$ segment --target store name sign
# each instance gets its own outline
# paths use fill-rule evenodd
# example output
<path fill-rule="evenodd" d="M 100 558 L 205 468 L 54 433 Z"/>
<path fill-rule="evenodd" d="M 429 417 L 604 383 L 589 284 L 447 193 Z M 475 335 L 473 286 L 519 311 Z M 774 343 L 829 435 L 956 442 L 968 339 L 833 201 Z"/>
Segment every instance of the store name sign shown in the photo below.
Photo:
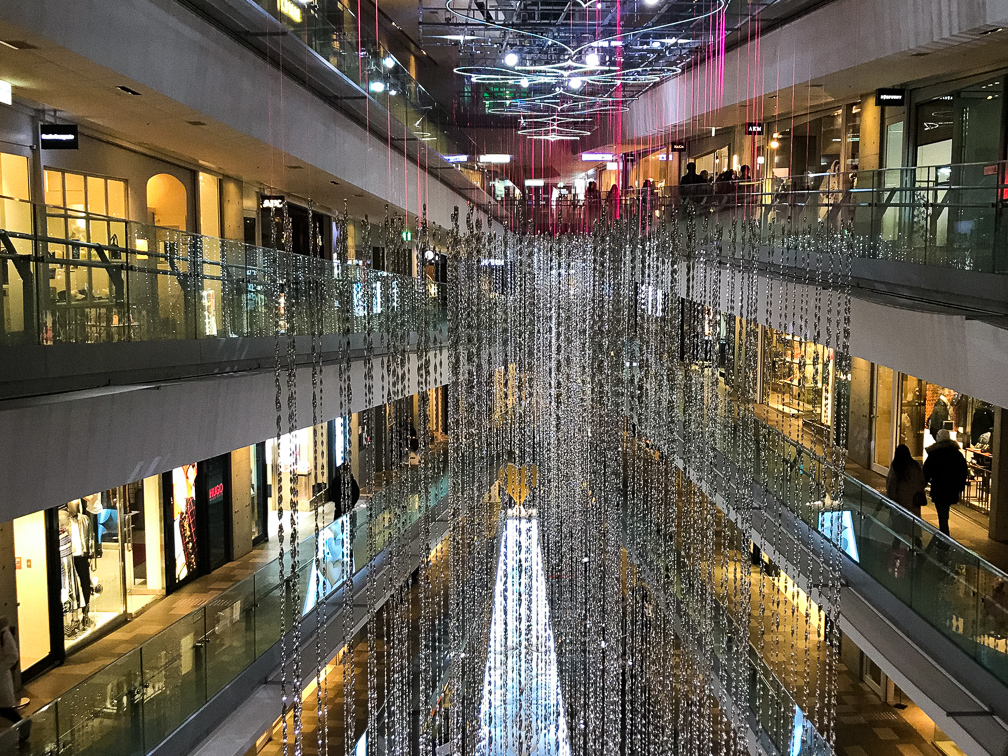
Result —
<path fill-rule="evenodd" d="M 877 106 L 903 106 L 905 102 L 906 91 L 904 89 L 890 88 L 881 88 L 876 91 L 875 100 Z"/>
<path fill-rule="evenodd" d="M 52 149 L 75 150 L 79 149 L 79 139 L 78 126 L 74 124 L 40 124 L 39 138 L 41 149 Z"/>
<path fill-rule="evenodd" d="M 762 122 L 747 122 L 745 126 L 745 133 L 748 135 L 754 135 L 759 136 L 764 134 L 764 126 Z"/>
<path fill-rule="evenodd" d="M 285 200 L 284 196 L 268 195 L 262 195 L 261 205 L 262 209 L 277 209 L 282 208 Z"/>
<path fill-rule="evenodd" d="M 217 499 L 223 496 L 224 491 L 224 487 L 223 483 L 219 483 L 212 487 L 211 487 L 208 493 L 208 499 L 212 501 Z"/>

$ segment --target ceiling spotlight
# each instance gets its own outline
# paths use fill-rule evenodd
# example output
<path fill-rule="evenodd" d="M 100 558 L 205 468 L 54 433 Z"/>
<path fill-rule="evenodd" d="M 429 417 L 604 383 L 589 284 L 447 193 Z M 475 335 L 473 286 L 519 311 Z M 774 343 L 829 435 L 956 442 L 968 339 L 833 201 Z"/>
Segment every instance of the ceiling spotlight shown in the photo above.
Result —
<path fill-rule="evenodd" d="M 589 52 L 586 56 L 585 61 L 587 66 L 594 68 L 598 67 L 600 64 L 600 60 L 599 55 L 595 52 Z"/>
<path fill-rule="evenodd" d="M 778 149 L 780 146 L 779 140 L 773 139 L 769 144 L 770 148 L 773 149 Z"/>
<path fill-rule="evenodd" d="M 580 89 L 582 85 L 582 79 L 578 77 L 570 78 L 569 84 L 570 88 L 574 90 Z"/>
<path fill-rule="evenodd" d="M 390 69 L 394 67 L 395 63 L 395 59 L 391 55 L 387 55 L 383 60 L 383 64 L 386 68 Z"/>
<path fill-rule="evenodd" d="M 512 51 L 507 53 L 504 58 L 505 64 L 510 67 L 515 67 L 519 61 L 519 57 L 516 53 Z"/>
<path fill-rule="evenodd" d="M 528 88 L 530 84 L 529 79 L 527 78 L 522 78 L 519 83 L 522 88 Z"/>
<path fill-rule="evenodd" d="M 394 89 L 390 89 L 389 88 L 388 93 L 391 96 L 395 96 L 397 93 L 398 92 Z"/>
<path fill-rule="evenodd" d="M 382 93 L 385 89 L 385 85 L 381 80 L 371 82 L 369 86 L 369 90 L 374 93 Z"/>
<path fill-rule="evenodd" d="M 656 4 L 659 0 L 645 0 L 645 4 L 648 6 L 652 6 Z"/>

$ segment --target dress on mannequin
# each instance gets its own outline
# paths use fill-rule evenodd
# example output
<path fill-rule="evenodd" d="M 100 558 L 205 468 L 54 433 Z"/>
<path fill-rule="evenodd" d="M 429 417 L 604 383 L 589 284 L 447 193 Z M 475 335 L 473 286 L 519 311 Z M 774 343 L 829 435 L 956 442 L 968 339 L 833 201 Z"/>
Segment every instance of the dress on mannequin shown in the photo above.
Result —
<path fill-rule="evenodd" d="M 88 515 L 81 512 L 79 500 L 68 504 L 68 511 L 70 516 L 69 529 L 74 570 L 80 584 L 83 603 L 84 622 L 87 623 L 87 619 L 92 588 L 90 569 L 90 558 L 92 550 L 92 527 Z"/>

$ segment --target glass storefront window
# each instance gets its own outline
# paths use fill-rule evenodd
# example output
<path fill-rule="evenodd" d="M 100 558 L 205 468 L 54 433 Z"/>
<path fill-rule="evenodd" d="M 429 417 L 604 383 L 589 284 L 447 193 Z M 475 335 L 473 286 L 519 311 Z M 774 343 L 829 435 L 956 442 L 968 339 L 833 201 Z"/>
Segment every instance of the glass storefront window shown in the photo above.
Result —
<path fill-rule="evenodd" d="M 265 447 L 267 466 L 267 482 L 269 493 L 268 531 L 271 538 L 276 537 L 278 480 L 283 489 L 286 509 L 290 504 L 292 475 L 302 517 L 307 517 L 309 513 L 306 506 L 313 496 L 316 484 L 325 483 L 326 431 L 325 426 L 319 426 L 318 433 L 312 426 L 281 436 L 279 446 L 275 439 L 266 440 Z M 321 439 L 322 450 L 316 450 L 316 439 Z"/>
<path fill-rule="evenodd" d="M 890 368 L 880 365 L 876 367 L 875 376 L 874 399 L 873 460 L 875 465 L 881 468 L 888 468 L 893 456 L 892 439 L 893 385 L 894 371 Z"/>
<path fill-rule="evenodd" d="M 172 530 L 174 542 L 175 569 L 175 582 L 179 583 L 198 570 L 196 515 L 196 506 L 195 502 L 196 490 L 197 464 L 193 463 L 174 469 L 171 474 L 172 508 Z"/>
<path fill-rule="evenodd" d="M 12 232 L 31 234 L 33 228 L 29 189 L 29 163 L 27 157 L 0 152 L 0 227 Z M 33 312 L 25 313 L 25 286 L 28 282 L 22 278 L 22 273 L 14 264 L 14 260 L 0 260 L 0 265 L 5 268 L 0 276 L 0 344 L 5 340 L 4 335 L 24 337 L 26 324 L 30 325 L 35 316 Z M 19 253 L 28 254 L 32 253 L 32 242 L 28 239 L 12 239 L 12 244 Z"/>
<path fill-rule="evenodd" d="M 861 120 L 862 109 L 860 104 L 856 103 L 847 106 L 847 110 L 845 118 L 845 166 L 847 171 L 856 172 L 859 168 Z"/>
<path fill-rule="evenodd" d="M 831 391 L 824 391 L 824 387 L 831 383 L 832 376 L 824 373 L 823 367 L 827 356 L 826 349 L 822 346 L 806 343 L 789 335 L 776 331 L 770 331 L 765 358 L 767 382 L 764 392 L 765 401 L 769 407 L 784 416 L 798 420 L 802 423 L 801 432 L 822 435 L 828 432 L 831 422 Z"/>

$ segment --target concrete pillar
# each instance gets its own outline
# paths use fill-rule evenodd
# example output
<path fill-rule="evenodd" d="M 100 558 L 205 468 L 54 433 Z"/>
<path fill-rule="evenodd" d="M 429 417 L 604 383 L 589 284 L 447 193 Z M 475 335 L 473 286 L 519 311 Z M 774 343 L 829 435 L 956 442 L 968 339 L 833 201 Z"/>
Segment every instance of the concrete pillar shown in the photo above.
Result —
<path fill-rule="evenodd" d="M 232 554 L 234 559 L 238 559 L 251 551 L 252 547 L 254 516 L 251 493 L 252 485 L 251 452 L 249 447 L 243 447 L 231 452 L 231 496 L 232 518 Z"/>
<path fill-rule="evenodd" d="M 992 439 L 991 451 L 993 457 L 991 475 L 991 504 L 989 522 L 989 537 L 995 541 L 1008 542 L 1008 417 L 1005 417 L 1005 410 L 996 406 L 994 427 L 991 435 Z"/>
<path fill-rule="evenodd" d="M 244 237 L 244 209 L 243 186 L 241 182 L 224 176 L 221 180 L 221 199 L 222 233 L 223 238 L 230 240 L 242 241 Z"/>
<path fill-rule="evenodd" d="M 879 169 L 881 162 L 882 109 L 875 104 L 874 94 L 863 96 L 860 104 L 861 112 L 859 151 L 859 171 Z"/>

